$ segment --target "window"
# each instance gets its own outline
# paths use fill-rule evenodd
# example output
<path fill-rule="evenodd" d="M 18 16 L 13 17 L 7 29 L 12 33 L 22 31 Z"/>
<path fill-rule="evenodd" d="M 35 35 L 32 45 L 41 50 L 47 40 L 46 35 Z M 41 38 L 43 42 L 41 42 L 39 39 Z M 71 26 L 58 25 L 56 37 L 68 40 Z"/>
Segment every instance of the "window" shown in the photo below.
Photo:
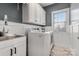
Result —
<path fill-rule="evenodd" d="M 53 12 L 52 16 L 53 15 L 52 17 L 54 18 L 52 18 L 53 22 L 52 22 L 54 26 L 54 31 L 60 31 L 58 32 L 62 31 L 60 32 L 66 32 L 66 23 L 68 14 L 67 13 L 68 10 L 58 10 L 60 11 Z"/>
<path fill-rule="evenodd" d="M 54 19 L 56 20 L 53 20 L 57 23 L 58 22 L 65 22 L 66 21 L 65 16 L 66 13 L 64 12 L 58 12 L 60 13 L 55 13 L 54 15 Z"/>

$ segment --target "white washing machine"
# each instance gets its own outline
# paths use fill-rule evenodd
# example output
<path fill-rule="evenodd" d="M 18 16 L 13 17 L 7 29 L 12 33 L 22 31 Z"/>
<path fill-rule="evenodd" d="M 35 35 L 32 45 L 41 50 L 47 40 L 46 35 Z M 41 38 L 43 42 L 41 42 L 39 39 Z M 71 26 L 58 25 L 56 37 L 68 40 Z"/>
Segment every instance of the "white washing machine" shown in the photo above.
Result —
<path fill-rule="evenodd" d="M 29 32 L 28 35 L 28 56 L 49 56 L 50 55 L 51 41 L 51 34 L 48 32 Z"/>

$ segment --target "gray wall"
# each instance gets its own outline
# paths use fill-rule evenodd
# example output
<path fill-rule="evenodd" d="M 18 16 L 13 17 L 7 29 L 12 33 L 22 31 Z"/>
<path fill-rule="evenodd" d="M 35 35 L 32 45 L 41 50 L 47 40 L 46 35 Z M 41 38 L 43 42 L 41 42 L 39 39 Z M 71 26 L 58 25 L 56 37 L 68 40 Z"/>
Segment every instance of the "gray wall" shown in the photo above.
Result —
<path fill-rule="evenodd" d="M 51 12 L 54 11 L 66 8 L 69 8 L 70 6 L 70 4 L 68 3 L 58 3 L 54 4 L 43 8 L 46 10 L 46 24 L 47 26 L 51 26 L 51 19 L 52 21 L 51 16 Z"/>
<path fill-rule="evenodd" d="M 17 22 L 21 23 L 22 21 L 22 4 L 19 4 L 19 12 L 17 9 L 17 4 L 15 3 L 0 3 L 0 20 L 3 20 L 4 16 L 4 14 L 7 14 L 8 16 L 8 21 Z"/>

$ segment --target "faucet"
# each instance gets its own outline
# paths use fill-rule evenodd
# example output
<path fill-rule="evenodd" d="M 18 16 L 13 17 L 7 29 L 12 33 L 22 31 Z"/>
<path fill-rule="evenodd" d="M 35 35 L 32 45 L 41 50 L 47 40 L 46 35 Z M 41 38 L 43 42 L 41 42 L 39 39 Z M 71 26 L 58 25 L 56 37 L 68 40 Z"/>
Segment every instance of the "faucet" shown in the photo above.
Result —
<path fill-rule="evenodd" d="M 2 30 L 4 34 L 7 33 L 8 33 L 8 29 L 6 27 L 8 25 L 7 18 L 7 14 L 5 14 L 4 17 L 4 21 L 3 30 Z M 5 30 L 7 29 L 7 31 Z"/>

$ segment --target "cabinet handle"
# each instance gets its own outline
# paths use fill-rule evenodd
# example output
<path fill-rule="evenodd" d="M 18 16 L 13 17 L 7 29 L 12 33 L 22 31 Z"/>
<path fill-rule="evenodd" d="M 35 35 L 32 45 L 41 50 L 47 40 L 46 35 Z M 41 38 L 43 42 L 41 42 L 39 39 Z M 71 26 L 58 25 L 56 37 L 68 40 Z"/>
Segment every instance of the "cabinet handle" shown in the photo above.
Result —
<path fill-rule="evenodd" d="M 13 50 L 11 48 L 10 50 L 10 56 L 14 55 L 13 54 Z"/>
<path fill-rule="evenodd" d="M 16 47 L 14 47 L 15 51 L 14 53 L 16 54 Z"/>

